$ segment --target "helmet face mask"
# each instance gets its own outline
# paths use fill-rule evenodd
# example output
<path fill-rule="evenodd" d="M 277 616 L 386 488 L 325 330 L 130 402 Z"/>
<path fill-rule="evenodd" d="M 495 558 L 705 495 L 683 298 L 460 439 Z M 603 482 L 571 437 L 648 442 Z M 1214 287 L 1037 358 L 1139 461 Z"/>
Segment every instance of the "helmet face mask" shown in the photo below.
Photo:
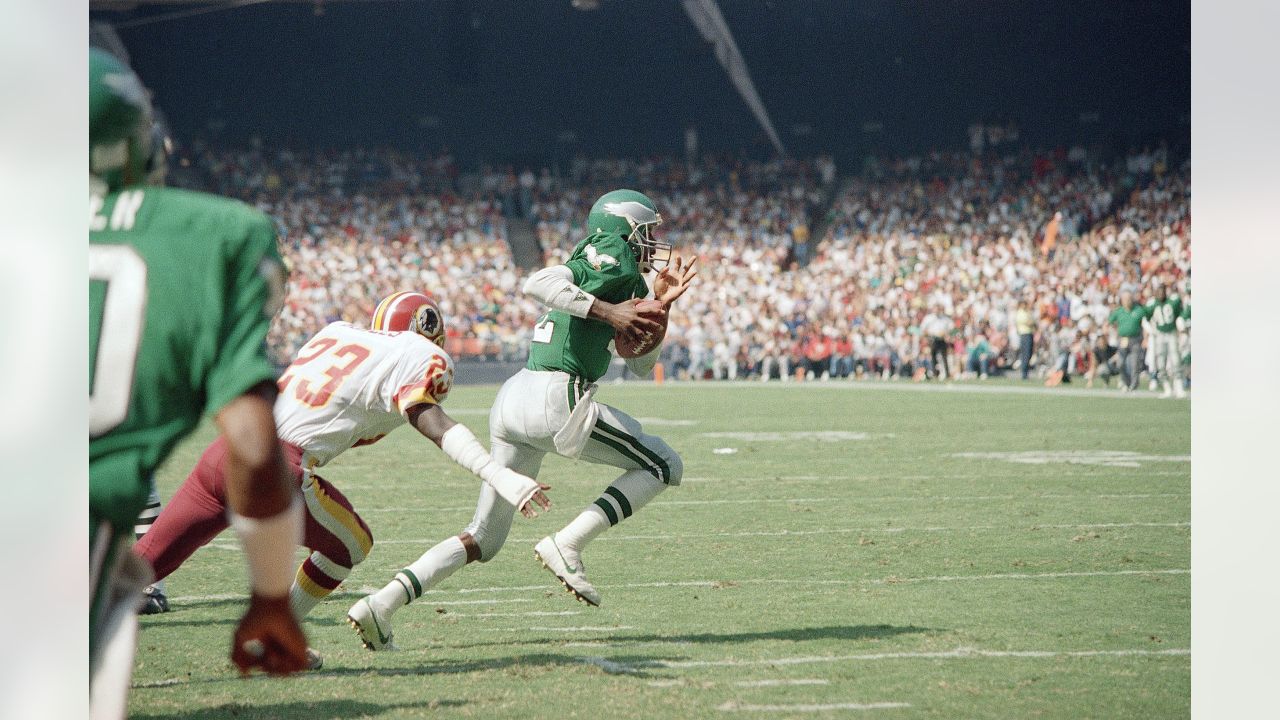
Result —
<path fill-rule="evenodd" d="M 670 260 L 672 252 L 672 245 L 657 239 L 652 231 L 661 220 L 654 223 L 637 226 L 626 239 L 636 253 L 636 259 L 640 267 L 641 272 L 647 272 L 651 269 L 661 270 Z"/>
<path fill-rule="evenodd" d="M 445 326 L 443 314 L 435 300 L 428 294 L 417 292 L 399 292 L 391 295 L 381 301 L 375 310 L 370 325 L 372 330 L 386 332 L 413 332 L 424 337 L 442 348 L 445 341 Z"/>

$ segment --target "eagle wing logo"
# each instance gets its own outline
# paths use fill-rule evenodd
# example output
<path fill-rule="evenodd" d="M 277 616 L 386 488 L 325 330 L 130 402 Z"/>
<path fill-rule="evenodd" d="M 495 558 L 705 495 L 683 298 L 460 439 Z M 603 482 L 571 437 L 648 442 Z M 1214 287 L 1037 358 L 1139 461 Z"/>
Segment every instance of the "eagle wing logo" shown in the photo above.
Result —
<path fill-rule="evenodd" d="M 598 251 L 594 245 L 587 245 L 585 252 L 588 262 L 597 270 L 601 270 L 604 266 L 611 265 L 617 265 L 618 261 L 615 257 Z"/>

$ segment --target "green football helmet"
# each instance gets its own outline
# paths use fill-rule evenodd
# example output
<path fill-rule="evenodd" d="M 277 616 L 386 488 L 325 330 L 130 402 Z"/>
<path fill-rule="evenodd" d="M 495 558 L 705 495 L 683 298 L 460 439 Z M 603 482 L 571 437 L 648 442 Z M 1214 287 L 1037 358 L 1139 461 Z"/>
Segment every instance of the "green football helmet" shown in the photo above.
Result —
<path fill-rule="evenodd" d="M 90 175 L 111 189 L 144 182 L 152 156 L 151 145 L 153 113 L 148 93 L 135 73 L 126 65 L 108 52 L 90 47 L 89 72 Z"/>
<path fill-rule="evenodd" d="M 642 273 L 652 268 L 659 268 L 670 260 L 672 244 L 659 241 L 653 236 L 653 229 L 663 221 L 652 200 L 642 193 L 627 189 L 619 189 L 607 193 L 600 197 L 591 208 L 588 218 L 588 233 L 612 233 L 621 235 L 632 249 Z"/>

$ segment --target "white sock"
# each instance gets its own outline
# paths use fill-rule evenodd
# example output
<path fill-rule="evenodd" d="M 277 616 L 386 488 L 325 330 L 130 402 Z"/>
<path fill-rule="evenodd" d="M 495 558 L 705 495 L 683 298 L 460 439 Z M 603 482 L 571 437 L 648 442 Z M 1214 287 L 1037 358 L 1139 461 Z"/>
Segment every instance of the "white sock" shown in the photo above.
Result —
<path fill-rule="evenodd" d="M 371 601 L 390 614 L 406 605 L 465 565 L 467 561 L 466 548 L 458 537 L 454 536 L 438 543 L 406 568 L 397 573 L 394 579 L 371 597 Z"/>
<path fill-rule="evenodd" d="M 554 536 L 555 543 L 563 549 L 579 552 L 592 540 L 606 529 L 628 517 L 647 504 L 668 486 L 645 470 L 636 469 L 625 472 L 598 498 L 572 521 Z"/>
<path fill-rule="evenodd" d="M 293 583 L 290 589 L 290 601 L 293 612 L 300 621 L 348 577 L 353 569 L 341 565 L 314 550 L 311 555 L 299 566 Z M 333 589 L 326 589 L 321 583 L 333 584 Z"/>

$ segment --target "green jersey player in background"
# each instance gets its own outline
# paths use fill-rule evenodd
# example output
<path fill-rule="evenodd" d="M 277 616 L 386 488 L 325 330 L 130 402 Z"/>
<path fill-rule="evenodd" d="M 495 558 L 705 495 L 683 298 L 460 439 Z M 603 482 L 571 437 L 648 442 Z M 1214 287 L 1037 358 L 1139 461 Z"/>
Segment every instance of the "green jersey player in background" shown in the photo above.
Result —
<path fill-rule="evenodd" d="M 1167 398 L 1171 396 L 1182 398 L 1187 396 L 1183 386 L 1182 361 L 1179 333 L 1182 323 L 1183 308 L 1181 298 L 1175 294 L 1170 294 L 1166 282 L 1157 283 L 1154 297 L 1149 300 L 1145 308 L 1146 318 L 1151 330 L 1149 334 L 1153 349 L 1152 369 L 1158 373 L 1163 387 L 1162 397 Z"/>
<path fill-rule="evenodd" d="M 249 608 L 235 633 L 232 658 L 243 672 L 257 666 L 275 674 L 302 670 L 306 663 L 306 642 L 289 607 L 288 589 L 293 577 L 293 552 L 301 533 L 302 514 L 296 488 L 286 473 L 272 418 L 275 372 L 265 353 L 265 335 L 282 287 L 283 272 L 270 219 L 240 203 L 217 197 L 145 184 L 152 156 L 152 111 L 147 93 L 132 70 L 107 52 L 90 49 L 89 346 L 89 458 L 91 715 L 122 717 L 132 666 L 142 588 L 151 579 L 150 567 L 132 552 L 134 522 L 147 502 L 150 475 L 180 439 L 194 429 L 204 413 L 212 413 L 231 446 L 228 495 L 249 562 L 253 592 Z"/>
<path fill-rule="evenodd" d="M 652 201 L 638 191 L 618 190 L 603 195 L 590 210 L 587 236 L 574 249 L 567 263 L 538 271 L 527 280 L 523 290 L 550 309 L 536 324 L 527 366 L 503 385 L 490 412 L 491 455 L 497 463 L 535 479 L 547 452 L 616 467 L 623 471 L 605 491 L 562 530 L 541 540 L 535 547 L 536 557 L 580 600 L 599 606 L 601 596 L 588 579 L 580 555 L 592 538 L 641 509 L 668 486 L 680 484 L 683 468 L 680 456 L 661 438 L 645 433 L 638 421 L 616 408 L 595 401 L 596 381 L 605 374 L 612 359 L 610 345 L 620 333 L 632 341 L 662 328 L 649 312 L 636 306 L 645 297 L 655 297 L 666 310 L 689 286 L 697 272 L 652 235 L 661 220 Z M 515 508 L 483 485 L 473 521 L 458 535 L 440 542 L 403 570 L 380 591 L 360 599 L 348 612 L 366 647 L 377 651 L 384 645 L 379 635 L 391 637 L 391 615 L 469 562 L 492 560 L 508 536 Z M 626 361 L 630 369 L 640 377 L 649 376 L 662 345 L 658 342 L 644 354 Z M 651 291 L 643 274 L 662 262 Z"/>

